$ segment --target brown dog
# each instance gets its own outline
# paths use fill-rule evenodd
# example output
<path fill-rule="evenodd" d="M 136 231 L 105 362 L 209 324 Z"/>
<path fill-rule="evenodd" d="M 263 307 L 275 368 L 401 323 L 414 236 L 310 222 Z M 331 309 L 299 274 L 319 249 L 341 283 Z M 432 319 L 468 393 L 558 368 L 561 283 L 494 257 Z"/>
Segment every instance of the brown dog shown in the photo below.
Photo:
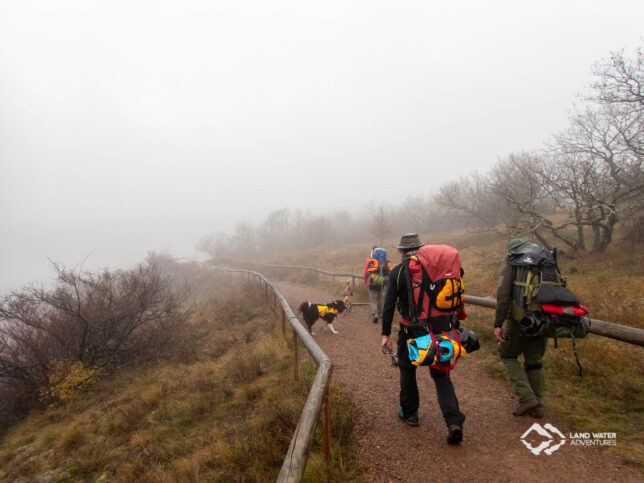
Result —
<path fill-rule="evenodd" d="M 343 290 L 344 302 L 345 306 L 348 313 L 351 312 L 353 291 L 351 287 L 351 283 L 347 281 L 344 291 Z"/>

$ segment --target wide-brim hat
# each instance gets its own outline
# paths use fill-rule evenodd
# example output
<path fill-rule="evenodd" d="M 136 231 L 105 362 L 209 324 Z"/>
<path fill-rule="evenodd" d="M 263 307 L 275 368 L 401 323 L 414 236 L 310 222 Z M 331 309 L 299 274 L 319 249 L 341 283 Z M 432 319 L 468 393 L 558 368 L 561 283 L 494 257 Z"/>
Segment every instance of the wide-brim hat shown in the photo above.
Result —
<path fill-rule="evenodd" d="M 419 248 L 426 243 L 421 242 L 418 234 L 414 233 L 410 233 L 402 236 L 400 240 L 399 245 L 394 245 L 393 248 L 400 249 L 408 249 Z"/>

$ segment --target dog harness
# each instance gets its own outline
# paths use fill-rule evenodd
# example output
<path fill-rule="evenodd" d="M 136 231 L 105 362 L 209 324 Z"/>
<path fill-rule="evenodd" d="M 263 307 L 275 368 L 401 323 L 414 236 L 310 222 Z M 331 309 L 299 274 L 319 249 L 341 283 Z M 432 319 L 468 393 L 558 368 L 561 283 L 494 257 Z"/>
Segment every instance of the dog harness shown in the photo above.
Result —
<path fill-rule="evenodd" d="M 322 318 L 328 313 L 335 315 L 339 315 L 337 314 L 339 313 L 337 309 L 322 305 L 318 305 L 318 310 L 320 318 Z"/>

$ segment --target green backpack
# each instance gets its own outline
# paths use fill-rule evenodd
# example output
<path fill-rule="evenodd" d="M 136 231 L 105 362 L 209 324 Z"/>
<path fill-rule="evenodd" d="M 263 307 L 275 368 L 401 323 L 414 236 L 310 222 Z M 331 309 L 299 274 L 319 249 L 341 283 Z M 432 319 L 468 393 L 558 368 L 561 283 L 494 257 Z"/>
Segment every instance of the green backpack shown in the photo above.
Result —
<path fill-rule="evenodd" d="M 589 331 L 590 321 L 587 317 L 588 309 L 579 303 L 578 297 L 566 287 L 566 280 L 562 278 L 557 264 L 556 249 L 552 251 L 530 242 L 525 242 L 511 248 L 507 261 L 514 269 L 511 315 L 514 320 L 519 321 L 522 330 L 525 335 L 550 337 L 555 339 L 555 347 L 559 338 L 572 338 L 573 352 L 582 373 L 576 351 L 575 339 L 585 337 Z"/>

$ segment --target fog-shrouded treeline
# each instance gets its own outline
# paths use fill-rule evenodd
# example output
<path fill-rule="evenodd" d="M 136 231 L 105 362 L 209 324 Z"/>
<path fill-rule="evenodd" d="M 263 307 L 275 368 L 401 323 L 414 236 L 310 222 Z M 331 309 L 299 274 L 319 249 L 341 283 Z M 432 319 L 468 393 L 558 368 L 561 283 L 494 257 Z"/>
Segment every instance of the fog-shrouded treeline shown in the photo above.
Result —
<path fill-rule="evenodd" d="M 264 221 L 257 226 L 244 222 L 237 224 L 235 231 L 231 235 L 221 232 L 206 236 L 200 242 L 196 248 L 214 257 L 224 257 L 268 251 L 307 249 L 330 244 L 341 244 L 371 240 L 379 242 L 394 233 L 405 231 L 429 232 L 433 230 L 453 228 L 459 225 L 458 221 L 441 217 L 440 208 L 433 205 L 430 196 L 409 197 L 402 206 L 397 208 L 383 205 L 362 207 L 358 214 L 353 214 L 348 211 L 335 211 L 324 215 L 285 208 L 270 213 Z"/>
<path fill-rule="evenodd" d="M 609 58 L 598 61 L 592 68 L 592 81 L 571 111 L 568 127 L 545 141 L 542 150 L 514 153 L 501 160 L 486 173 L 475 172 L 436 188 L 436 192 L 410 196 L 399 206 L 373 204 L 362 207 L 358 213 L 338 211 L 323 215 L 285 209 L 274 211 L 257 227 L 242 221 L 231 235 L 221 232 L 204 237 L 196 248 L 214 257 L 280 250 L 302 249 L 334 243 L 379 241 L 386 237 L 412 231 L 423 233 L 465 227 L 495 231 L 501 236 L 520 236 L 537 240 L 546 246 L 556 243 L 575 251 L 603 251 L 614 241 L 616 228 L 621 225 L 626 236 L 637 242 L 644 238 L 644 177 L 642 173 L 642 157 L 644 153 L 644 90 L 644 46 L 639 46 L 631 59 L 622 52 L 613 52 Z"/>

